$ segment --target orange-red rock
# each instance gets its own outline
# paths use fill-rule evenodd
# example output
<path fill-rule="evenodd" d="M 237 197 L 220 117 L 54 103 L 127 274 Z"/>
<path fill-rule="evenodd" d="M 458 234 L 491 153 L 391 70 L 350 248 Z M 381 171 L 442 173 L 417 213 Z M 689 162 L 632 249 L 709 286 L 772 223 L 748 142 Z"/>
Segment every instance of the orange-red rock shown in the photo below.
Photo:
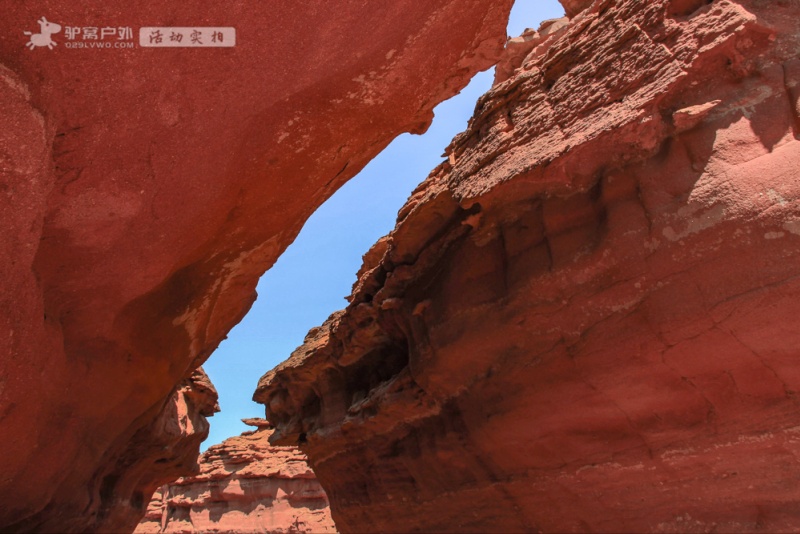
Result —
<path fill-rule="evenodd" d="M 160 488 L 153 496 L 145 517 L 136 529 L 136 533 L 222 532 L 251 533 L 309 532 L 313 533 L 336 532 L 329 510 L 326 496 L 308 465 L 305 457 L 297 448 L 270 446 L 268 439 L 272 432 L 265 420 L 245 420 L 259 430 L 227 439 L 221 444 L 213 446 L 199 458 L 199 474 L 181 478 Z"/>
<path fill-rule="evenodd" d="M 798 109 L 800 6 L 797 1 L 717 0 L 712 2 L 597 0 L 566 27 L 537 42 L 520 63 L 479 101 L 474 118 L 447 150 L 448 160 L 435 169 L 399 213 L 397 227 L 366 256 L 348 307 L 314 331 L 288 361 L 264 376 L 254 397 L 265 404 L 275 443 L 301 444 L 330 499 L 333 517 L 340 531 L 609 532 L 786 532 L 800 529 L 800 403 L 800 119 Z"/>
<path fill-rule="evenodd" d="M 314 2 L 237 0 L 221 3 L 176 2 L 139 4 L 89 0 L 62 2 L 35 0 L 8 5 L 0 18 L 0 273 L 0 442 L 0 531 L 133 529 L 154 489 L 176 475 L 163 468 L 164 452 L 151 450 L 151 442 L 159 442 L 157 425 L 177 386 L 203 362 L 253 302 L 257 279 L 289 244 L 313 210 L 401 132 L 425 130 L 436 104 L 456 93 L 477 71 L 492 66 L 502 48 L 511 0 L 360 1 Z M 233 26 L 238 34 L 236 47 L 213 49 L 68 49 L 67 28 L 132 28 L 135 43 L 143 26 Z M 53 49 L 25 47 L 43 16 L 62 27 Z"/>

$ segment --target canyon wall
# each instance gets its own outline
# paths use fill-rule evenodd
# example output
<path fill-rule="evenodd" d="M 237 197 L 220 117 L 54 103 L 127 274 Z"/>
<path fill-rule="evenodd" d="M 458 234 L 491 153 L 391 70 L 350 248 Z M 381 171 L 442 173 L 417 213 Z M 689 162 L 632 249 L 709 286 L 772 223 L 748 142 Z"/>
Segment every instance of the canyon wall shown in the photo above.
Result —
<path fill-rule="evenodd" d="M 132 531 L 156 487 L 192 470 L 203 434 L 203 413 L 214 411 L 192 401 L 182 405 L 193 413 L 178 414 L 174 395 L 195 395 L 183 385 L 192 375 L 254 302 L 257 279 L 295 238 L 307 216 L 400 133 L 425 131 L 435 105 L 459 91 L 477 71 L 493 66 L 502 50 L 511 0 L 360 1 L 314 2 L 238 0 L 223 3 L 173 2 L 151 5 L 88 0 L 65 2 L 33 0 L 6 6 L 0 19 L 0 212 L 4 226 L 0 241 L 0 401 L 0 531 Z M 235 27 L 236 46 L 224 48 L 150 48 L 141 46 L 139 31 L 145 26 Z M 162 436 L 168 425 L 183 425 L 176 416 L 194 424 Z M 35 46 L 50 38 L 53 46 Z"/>
<path fill-rule="evenodd" d="M 227 440 L 211 447 L 198 459 L 199 473 L 193 476 L 184 477 L 163 486 L 154 494 L 145 516 L 135 531 L 137 534 L 158 533 L 214 532 L 259 533 L 315 533 L 336 532 L 329 510 L 326 496 L 308 465 L 305 456 L 295 447 L 270 446 L 268 439 L 272 432 L 265 420 L 244 420 L 258 429 Z"/>
<path fill-rule="evenodd" d="M 344 532 L 524 531 L 673 532 L 796 531 L 800 523 L 800 250 L 800 3 L 795 0 L 599 0 L 570 3 L 571 20 L 552 22 L 511 42 L 493 87 L 478 103 L 468 129 L 449 145 L 444 160 L 416 190 L 398 215 L 397 227 L 366 254 L 347 308 L 311 332 L 290 359 L 262 377 L 255 395 L 276 428 L 273 443 L 300 444 L 327 493 L 337 527 Z"/>

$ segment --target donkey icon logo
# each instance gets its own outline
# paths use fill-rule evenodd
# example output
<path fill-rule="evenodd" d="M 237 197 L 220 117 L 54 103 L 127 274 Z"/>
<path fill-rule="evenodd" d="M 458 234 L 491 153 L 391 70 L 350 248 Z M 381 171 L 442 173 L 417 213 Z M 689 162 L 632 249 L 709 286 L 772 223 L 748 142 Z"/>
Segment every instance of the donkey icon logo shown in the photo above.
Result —
<path fill-rule="evenodd" d="M 51 39 L 51 35 L 60 32 L 62 28 L 61 25 L 47 21 L 44 16 L 37 21 L 40 26 L 40 33 L 34 33 L 26 31 L 23 33 L 30 36 L 30 40 L 25 46 L 32 50 L 37 47 L 42 47 L 46 46 L 51 49 L 58 44 Z"/>

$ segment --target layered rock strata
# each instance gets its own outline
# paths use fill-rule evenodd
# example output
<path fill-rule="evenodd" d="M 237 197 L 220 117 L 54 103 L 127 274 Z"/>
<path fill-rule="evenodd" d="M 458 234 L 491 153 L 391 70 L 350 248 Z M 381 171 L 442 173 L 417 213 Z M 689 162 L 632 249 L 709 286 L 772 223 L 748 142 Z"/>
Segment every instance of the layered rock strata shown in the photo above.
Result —
<path fill-rule="evenodd" d="M 191 376 L 253 303 L 258 278 L 295 237 L 307 216 L 399 133 L 425 131 L 435 105 L 459 91 L 475 73 L 494 64 L 502 48 L 511 0 L 399 0 L 388 3 L 355 1 L 315 2 L 236 0 L 224 3 L 172 2 L 153 5 L 87 0 L 69 3 L 32 0 L 4 10 L 0 22 L 0 217 L 4 224 L 0 244 L 0 436 L 0 531 L 49 531 L 130 530 L 136 525 L 153 490 L 176 476 L 162 467 L 171 450 L 151 450 L 177 384 Z M 155 26 L 234 27 L 237 44 L 223 48 L 152 48 L 140 46 L 140 29 Z M 35 46 L 47 37 L 54 46 Z"/>
<path fill-rule="evenodd" d="M 495 86 L 480 100 L 467 131 L 453 139 L 444 162 L 417 188 L 399 213 L 396 229 L 367 253 L 347 308 L 310 333 L 290 359 L 263 377 L 255 395 L 276 427 L 274 443 L 301 444 L 328 495 L 336 525 L 342 532 L 525 531 L 672 532 L 795 531 L 800 525 L 797 479 L 800 474 L 800 209 L 800 3 L 793 0 L 680 1 L 596 0 L 557 31 L 525 37 L 529 52 L 507 60 Z"/>
<path fill-rule="evenodd" d="M 256 533 L 315 533 L 336 532 L 329 510 L 326 496 L 308 465 L 305 456 L 295 447 L 270 446 L 268 439 L 273 431 L 264 419 L 244 421 L 259 429 L 226 440 L 210 448 L 198 459 L 199 473 L 162 486 L 153 496 L 145 517 L 136 529 L 135 533 L 196 533 L 217 532 Z"/>

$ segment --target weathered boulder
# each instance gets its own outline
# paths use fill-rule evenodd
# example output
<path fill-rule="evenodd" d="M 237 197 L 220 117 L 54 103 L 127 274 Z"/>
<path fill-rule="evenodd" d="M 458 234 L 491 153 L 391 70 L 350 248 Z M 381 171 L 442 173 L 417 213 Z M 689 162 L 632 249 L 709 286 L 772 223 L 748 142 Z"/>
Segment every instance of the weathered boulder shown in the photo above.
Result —
<path fill-rule="evenodd" d="M 309 214 L 398 134 L 426 130 L 435 105 L 459 91 L 475 73 L 494 64 L 503 45 L 511 0 L 359 1 L 315 2 L 236 0 L 224 3 L 172 2 L 155 5 L 86 0 L 62 3 L 35 0 L 16 4 L 0 17 L 0 190 L 0 273 L 4 281 L 0 308 L 0 531 L 132 530 L 147 504 L 143 497 L 178 474 L 163 468 L 173 451 L 153 451 L 150 443 L 179 383 L 190 376 L 246 312 L 255 297 L 256 281 L 294 238 Z M 141 26 L 236 27 L 237 45 L 229 48 L 144 48 L 137 45 Z M 104 43 L 130 43 L 133 47 L 88 48 L 91 28 L 116 30 Z M 59 25 L 51 47 L 29 46 L 45 22 Z"/>
<path fill-rule="evenodd" d="M 268 439 L 273 432 L 265 420 L 246 420 L 248 424 L 256 426 L 258 430 L 227 439 L 221 444 L 213 446 L 199 458 L 199 474 L 181 478 L 158 489 L 153 496 L 145 517 L 136 529 L 136 533 L 220 532 L 253 533 L 313 533 L 336 532 L 329 510 L 326 496 L 308 465 L 305 456 L 295 447 L 270 446 Z"/>
<path fill-rule="evenodd" d="M 341 531 L 541 531 L 668 532 L 796 531 L 800 524 L 797 483 L 800 449 L 800 157 L 798 98 L 800 34 L 798 1 L 723 0 L 696 2 L 597 0 L 560 32 L 542 40 L 480 101 L 467 131 L 455 138 L 440 166 L 421 184 L 399 214 L 396 228 L 367 254 L 348 307 L 311 333 L 289 360 L 264 376 L 255 395 L 276 427 L 274 443 L 300 444 L 328 495 L 334 520 Z"/>

